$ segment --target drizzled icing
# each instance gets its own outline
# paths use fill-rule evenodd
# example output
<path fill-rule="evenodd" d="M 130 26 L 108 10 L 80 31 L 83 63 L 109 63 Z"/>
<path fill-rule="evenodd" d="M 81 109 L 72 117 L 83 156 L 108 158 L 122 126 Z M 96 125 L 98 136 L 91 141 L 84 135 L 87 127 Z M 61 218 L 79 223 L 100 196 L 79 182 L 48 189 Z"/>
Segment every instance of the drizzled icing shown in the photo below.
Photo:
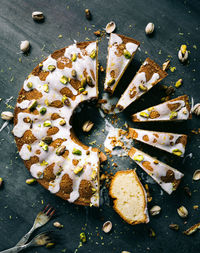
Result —
<path fill-rule="evenodd" d="M 46 108 L 45 115 L 29 113 L 29 110 L 17 113 L 17 123 L 12 131 L 16 137 L 21 138 L 28 129 L 38 139 L 30 145 L 24 143 L 19 153 L 23 160 L 28 160 L 34 156 L 38 156 L 39 162 L 31 165 L 30 170 L 32 176 L 38 179 L 42 179 L 45 168 L 54 163 L 53 172 L 55 179 L 49 182 L 49 191 L 53 193 L 58 193 L 60 189 L 60 183 L 63 175 L 68 174 L 73 183 L 71 192 L 68 201 L 73 202 L 79 198 L 79 187 L 82 180 L 88 180 L 92 185 L 93 194 L 90 200 L 90 205 L 99 206 L 99 187 L 98 183 L 99 163 L 99 152 L 94 150 L 90 147 L 87 149 L 74 142 L 71 136 L 71 129 L 70 120 L 73 113 L 76 108 L 81 102 L 98 97 L 96 63 L 96 59 L 92 59 L 90 55 L 94 49 L 97 53 L 97 42 L 88 42 L 88 46 L 82 50 L 75 44 L 70 46 L 65 49 L 64 55 L 70 62 L 72 66 L 61 69 L 57 67 L 57 61 L 50 55 L 43 63 L 42 67 L 43 71 L 48 71 L 49 73 L 45 81 L 41 81 L 39 76 L 30 75 L 24 82 L 23 89 L 26 91 L 30 91 L 27 84 L 31 82 L 33 86 L 32 89 L 37 89 L 43 96 L 37 100 L 37 106 L 35 109 L 39 112 L 42 107 Z M 61 155 L 56 154 L 57 148 L 49 145 L 46 152 L 40 144 L 43 137 L 48 136 L 47 132 L 52 126 L 58 129 L 57 133 L 52 135 L 52 141 L 59 139 L 63 141 L 61 145 L 66 147 L 68 154 L 66 158 Z M 80 93 L 69 83 L 63 84 L 60 80 L 63 75 L 73 80 L 72 69 L 77 73 L 76 79 L 80 81 L 84 78 L 86 72 L 91 77 L 94 87 L 86 86 L 85 89 L 88 93 L 84 95 Z M 64 87 L 68 88 L 72 94 L 72 99 L 68 98 L 70 101 L 70 106 L 63 105 L 61 108 L 48 106 L 53 102 L 57 100 L 62 101 L 63 96 L 60 92 Z M 34 100 L 24 100 L 20 103 L 15 106 L 26 110 Z M 53 65 L 57 68 L 51 73 L 48 68 L 49 65 Z M 52 120 L 51 117 L 53 113 L 59 114 L 59 118 Z M 74 169 L 78 167 L 83 168 L 79 173 L 75 174 Z M 78 58 L 74 61 L 69 60 L 74 53 Z M 73 154 L 74 149 L 80 150 L 81 155 Z M 60 121 L 64 119 L 66 124 L 61 126 Z M 78 160 L 78 165 L 73 164 L 72 160 Z M 47 127 L 43 124 L 47 121 L 51 124 Z M 23 121 L 28 117 L 32 123 Z M 43 88 L 48 84 L 48 92 Z M 58 59 L 62 63 L 63 59 Z"/>
<path fill-rule="evenodd" d="M 145 71 L 142 70 L 146 69 L 143 67 L 149 65 L 151 66 L 152 65 L 152 61 L 148 60 L 148 57 L 140 68 L 131 82 L 128 87 L 122 95 L 117 104 L 117 107 L 123 108 L 124 109 L 129 106 L 129 105 L 140 97 L 149 90 L 157 83 L 160 78 L 161 81 L 161 78 L 158 72 L 161 71 L 163 70 L 161 69 L 157 69 L 152 66 L 152 69 L 156 72 L 152 73 L 151 79 L 147 81 L 146 79 L 146 75 Z M 142 90 L 138 87 L 142 84 L 146 89 L 147 90 Z M 131 97 L 130 95 L 131 91 L 134 92 L 135 95 Z"/>
<path fill-rule="evenodd" d="M 112 78 L 111 76 L 111 72 L 114 71 L 115 73 L 115 82 L 117 83 L 121 77 L 127 66 L 130 61 L 130 59 L 125 58 L 125 56 L 123 54 L 119 56 L 118 54 L 117 56 L 118 46 L 121 45 L 123 43 L 123 39 L 118 35 L 113 33 L 111 33 L 109 41 L 108 50 L 108 56 L 107 63 L 106 76 L 104 85 L 104 89 L 107 89 L 108 87 L 107 82 Z M 134 55 L 139 45 L 132 42 L 129 42 L 125 44 L 125 49 L 128 50 L 131 55 Z M 111 88 L 114 86 L 114 83 L 113 86 Z"/>
<path fill-rule="evenodd" d="M 154 106 L 139 112 L 133 115 L 133 121 L 160 121 L 179 120 L 186 120 L 189 118 L 190 114 L 190 109 L 189 111 L 186 105 L 187 97 L 185 94 L 185 96 L 179 97 L 175 100 L 170 100 L 161 104 Z M 179 104 L 178 108 L 177 108 L 174 110 L 170 110 L 170 105 L 174 105 L 175 104 Z M 176 112 L 177 114 L 178 115 L 174 118 L 170 118 L 172 112 Z M 151 118 L 151 114 L 152 114 L 155 113 L 158 115 L 156 117 L 152 116 Z M 141 113 L 144 113 L 148 116 L 144 116 L 146 117 L 141 116 Z"/>
<path fill-rule="evenodd" d="M 185 152 L 185 145 L 181 141 L 182 138 L 184 138 L 186 142 L 186 135 L 176 134 L 172 133 L 160 132 L 143 130 L 131 128 L 129 130 L 129 137 L 127 138 L 132 138 L 142 142 L 166 151 L 175 155 L 174 150 L 179 150 L 181 151 L 181 155 L 179 156 L 183 157 Z"/>
<path fill-rule="evenodd" d="M 139 150 L 135 148 L 132 148 L 129 153 L 130 158 L 134 160 L 141 168 L 159 184 L 163 190 L 170 194 L 178 187 L 178 183 L 183 176 L 184 176 L 182 173 L 175 169 L 169 166 Z M 168 177 L 167 173 L 170 172 L 172 176 L 165 180 L 163 178 Z M 138 156 L 142 157 L 141 161 L 136 160 Z"/>

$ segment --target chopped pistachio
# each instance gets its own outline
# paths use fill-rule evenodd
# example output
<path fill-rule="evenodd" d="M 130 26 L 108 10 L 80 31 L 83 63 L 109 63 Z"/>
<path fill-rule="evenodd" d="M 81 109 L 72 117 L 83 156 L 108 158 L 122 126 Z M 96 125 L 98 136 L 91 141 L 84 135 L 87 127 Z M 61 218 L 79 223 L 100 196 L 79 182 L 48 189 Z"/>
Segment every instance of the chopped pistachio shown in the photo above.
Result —
<path fill-rule="evenodd" d="M 59 122 L 60 125 L 63 126 L 67 123 L 66 122 L 64 119 L 61 119 Z"/>
<path fill-rule="evenodd" d="M 177 224 L 170 224 L 169 227 L 170 229 L 178 231 L 176 230 L 179 230 L 179 225 Z"/>
<path fill-rule="evenodd" d="M 183 81 L 184 80 L 180 79 L 175 83 L 175 87 L 178 88 L 182 85 Z"/>
<path fill-rule="evenodd" d="M 54 222 L 53 225 L 54 227 L 59 228 L 63 228 L 65 226 L 63 225 L 59 222 Z"/>
<path fill-rule="evenodd" d="M 56 66 L 54 65 L 49 65 L 48 68 L 49 71 L 52 72 L 56 69 Z"/>
<path fill-rule="evenodd" d="M 115 83 L 115 79 L 113 78 L 111 78 L 107 83 L 107 84 L 109 87 L 113 85 Z"/>
<path fill-rule="evenodd" d="M 29 110 L 32 111 L 37 107 L 37 100 L 34 99 L 34 101 L 33 99 L 28 107 Z"/>
<path fill-rule="evenodd" d="M 141 155 L 137 155 L 133 157 L 133 160 L 138 161 L 140 162 L 144 160 L 144 157 Z"/>
<path fill-rule="evenodd" d="M 84 232 L 83 232 L 81 233 L 80 234 L 80 240 L 84 243 L 87 241 L 86 236 Z"/>
<path fill-rule="evenodd" d="M 44 91 L 44 92 L 48 93 L 49 92 L 49 88 L 48 84 L 44 84 L 42 87 Z"/>
<path fill-rule="evenodd" d="M 80 88 L 79 89 L 80 94 L 81 93 L 85 91 L 86 90 L 82 87 Z"/>
<path fill-rule="evenodd" d="M 76 70 L 73 69 L 71 72 L 72 77 L 76 77 L 77 73 L 76 74 Z"/>
<path fill-rule="evenodd" d="M 39 144 L 39 146 L 41 146 L 44 151 L 48 151 L 48 145 L 43 141 L 42 140 Z"/>
<path fill-rule="evenodd" d="M 60 78 L 60 82 L 63 84 L 67 84 L 69 81 L 69 79 L 65 76 L 64 75 Z"/>
<path fill-rule="evenodd" d="M 65 94 L 62 98 L 62 101 L 66 106 L 70 106 L 71 104 L 67 96 Z"/>
<path fill-rule="evenodd" d="M 170 120 L 177 118 L 178 114 L 177 112 L 173 111 L 172 111 L 169 118 L 170 118 Z"/>
<path fill-rule="evenodd" d="M 128 50 L 124 49 L 123 53 L 126 59 L 130 59 L 131 58 L 131 54 Z"/>
<path fill-rule="evenodd" d="M 48 99 L 44 99 L 46 100 L 44 101 L 47 106 L 49 106 L 49 102 Z"/>
<path fill-rule="evenodd" d="M 45 127 L 50 127 L 51 125 L 51 121 L 48 120 L 44 122 L 43 125 Z"/>
<path fill-rule="evenodd" d="M 87 79 L 84 77 L 81 81 L 81 87 L 85 88 L 83 87 L 85 87 L 87 83 Z"/>
<path fill-rule="evenodd" d="M 36 179 L 35 178 L 31 178 L 26 180 L 26 184 L 29 184 L 30 185 L 35 183 L 36 181 Z"/>
<path fill-rule="evenodd" d="M 82 151 L 78 149 L 74 148 L 72 152 L 73 154 L 78 155 L 82 155 Z"/>
<path fill-rule="evenodd" d="M 141 83 L 139 86 L 139 89 L 142 91 L 147 91 L 147 87 L 145 86 Z"/>
<path fill-rule="evenodd" d="M 41 166 L 45 166 L 48 165 L 48 162 L 44 160 L 40 163 Z"/>
<path fill-rule="evenodd" d="M 0 176 L 0 188 L 3 184 L 3 180 Z"/>
<path fill-rule="evenodd" d="M 182 54 L 184 55 L 186 53 L 187 47 L 186 45 L 181 45 L 181 48 L 180 49 Z"/>
<path fill-rule="evenodd" d="M 66 150 L 66 146 L 62 145 L 63 146 L 58 147 L 56 151 L 56 153 L 58 156 L 62 155 L 65 151 Z"/>
<path fill-rule="evenodd" d="M 88 20 L 91 20 L 91 13 L 89 9 L 85 9 L 85 15 Z"/>
<path fill-rule="evenodd" d="M 82 92 L 83 95 L 87 95 L 88 94 L 88 90 L 87 92 L 86 90 Z"/>
<path fill-rule="evenodd" d="M 149 118 L 149 114 L 145 112 L 141 112 L 139 115 L 142 117 L 147 118 Z"/>
<path fill-rule="evenodd" d="M 172 153 L 178 156 L 181 156 L 182 155 L 182 151 L 178 149 L 174 149 L 173 148 Z"/>
<path fill-rule="evenodd" d="M 44 107 L 43 106 L 40 110 L 40 114 L 43 115 L 46 113 L 47 109 Z"/>
<path fill-rule="evenodd" d="M 39 67 L 42 68 L 43 67 L 43 63 L 39 63 Z"/>
<path fill-rule="evenodd" d="M 42 138 L 42 141 L 47 144 L 50 145 L 51 144 L 53 140 L 51 136 L 46 136 Z"/>
<path fill-rule="evenodd" d="M 73 53 L 71 59 L 73 62 L 76 61 L 77 57 L 77 54 L 75 53 Z"/>
<path fill-rule="evenodd" d="M 87 83 L 90 87 L 94 87 L 94 84 L 93 84 L 91 76 L 88 75 L 86 78 Z"/>
<path fill-rule="evenodd" d="M 91 59 L 95 59 L 96 55 L 96 50 L 94 48 L 90 54 L 90 57 Z"/>
<path fill-rule="evenodd" d="M 33 84 L 32 82 L 28 82 L 27 85 L 27 86 L 30 90 L 31 88 L 32 90 Z"/>
<path fill-rule="evenodd" d="M 55 246 L 55 243 L 53 242 L 49 242 L 44 246 L 47 248 L 51 248 Z"/>
<path fill-rule="evenodd" d="M 30 153 L 32 149 L 31 145 L 27 145 L 27 149 L 28 149 Z"/>
<path fill-rule="evenodd" d="M 73 170 L 76 175 L 82 171 L 83 169 L 83 167 L 77 167 Z"/>

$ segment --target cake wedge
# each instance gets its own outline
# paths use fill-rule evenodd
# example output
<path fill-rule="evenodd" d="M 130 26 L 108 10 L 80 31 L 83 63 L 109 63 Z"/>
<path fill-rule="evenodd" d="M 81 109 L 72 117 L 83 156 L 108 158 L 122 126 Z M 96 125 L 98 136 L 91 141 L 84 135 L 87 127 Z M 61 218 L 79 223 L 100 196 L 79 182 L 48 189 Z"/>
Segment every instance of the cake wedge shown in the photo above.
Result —
<path fill-rule="evenodd" d="M 119 214 L 123 220 L 132 225 L 143 223 L 149 223 L 149 218 L 147 208 L 147 200 L 146 193 L 135 171 L 136 170 L 127 170 L 125 171 L 118 171 L 114 176 L 112 180 L 110 185 L 109 192 L 110 196 L 114 199 L 114 204 L 113 209 Z"/>
<path fill-rule="evenodd" d="M 178 134 L 163 132 L 152 131 L 137 129 L 133 128 L 129 128 L 129 131 L 127 137 L 129 139 L 134 139 L 152 146 L 161 149 L 178 156 L 183 157 L 185 152 L 185 148 L 187 141 L 187 135 L 182 134 Z"/>
<path fill-rule="evenodd" d="M 192 117 L 190 110 L 189 99 L 187 95 L 184 95 L 168 101 L 155 106 L 151 107 L 132 115 L 132 120 L 135 122 L 159 121 L 175 121 L 191 119 Z"/>
<path fill-rule="evenodd" d="M 132 147 L 129 152 L 129 157 L 133 160 L 150 176 L 161 186 L 161 188 L 169 194 L 176 190 L 179 184 L 181 179 L 184 175 L 182 173 L 175 169 L 154 158 L 139 150 L 133 147 Z"/>
<path fill-rule="evenodd" d="M 121 111 L 128 107 L 128 106 L 148 91 L 159 82 L 167 76 L 167 73 L 164 71 L 162 69 L 159 65 L 149 58 L 147 58 L 141 66 L 131 82 L 128 87 L 122 95 L 118 102 L 116 106 Z"/>
<path fill-rule="evenodd" d="M 140 44 L 138 41 L 126 36 L 113 33 L 112 32 L 109 39 L 108 48 L 107 65 L 106 72 L 106 76 L 104 86 L 104 90 L 112 95 L 117 85 L 126 69 L 133 58 Z"/>

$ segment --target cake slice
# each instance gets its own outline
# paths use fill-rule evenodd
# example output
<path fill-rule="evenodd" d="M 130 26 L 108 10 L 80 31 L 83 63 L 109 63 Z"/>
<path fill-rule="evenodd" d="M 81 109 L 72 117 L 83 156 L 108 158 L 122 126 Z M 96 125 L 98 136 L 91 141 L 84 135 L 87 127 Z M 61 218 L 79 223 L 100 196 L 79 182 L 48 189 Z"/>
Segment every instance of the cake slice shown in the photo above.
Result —
<path fill-rule="evenodd" d="M 134 139 L 152 146 L 166 151 L 175 155 L 183 157 L 185 152 L 185 148 L 187 141 L 187 135 L 182 134 L 178 134 L 163 132 L 151 131 L 129 128 L 129 132 L 127 138 L 130 139 Z"/>
<path fill-rule="evenodd" d="M 114 204 L 113 208 L 121 217 L 125 221 L 130 224 L 133 225 L 141 223 L 149 223 L 149 218 L 147 208 L 147 202 L 146 193 L 135 171 L 136 170 L 128 170 L 126 171 L 118 171 L 113 178 L 111 182 L 109 192 L 110 196 L 114 199 Z"/>
<path fill-rule="evenodd" d="M 128 87 L 122 95 L 118 102 L 116 106 L 119 110 L 123 110 L 145 93 L 164 78 L 167 76 L 167 73 L 164 71 L 162 69 L 159 65 L 149 58 L 147 58 L 144 62 L 131 82 Z"/>
<path fill-rule="evenodd" d="M 131 38 L 127 37 L 126 36 L 113 33 L 111 33 L 108 45 L 108 52 L 107 63 L 106 76 L 104 86 L 104 90 L 110 93 L 112 95 L 114 91 L 123 74 L 131 61 L 140 44 L 139 42 Z"/>
<path fill-rule="evenodd" d="M 189 103 L 189 99 L 187 95 L 184 95 L 168 101 L 155 106 L 149 108 L 132 115 L 132 119 L 134 122 L 161 121 L 174 121 L 191 119 L 190 107 Z"/>
<path fill-rule="evenodd" d="M 129 150 L 129 155 L 132 160 L 133 160 L 149 175 L 161 186 L 161 188 L 169 194 L 176 190 L 179 184 L 181 179 L 184 175 L 182 173 L 175 169 L 169 166 L 139 150 L 133 147 Z"/>

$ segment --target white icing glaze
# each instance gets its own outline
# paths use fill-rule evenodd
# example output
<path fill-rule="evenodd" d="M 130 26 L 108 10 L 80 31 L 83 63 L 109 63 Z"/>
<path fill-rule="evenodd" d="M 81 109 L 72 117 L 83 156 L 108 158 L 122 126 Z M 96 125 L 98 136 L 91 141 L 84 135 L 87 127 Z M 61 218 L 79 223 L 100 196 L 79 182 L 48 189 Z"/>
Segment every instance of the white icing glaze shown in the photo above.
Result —
<path fill-rule="evenodd" d="M 170 100 L 161 104 L 157 105 L 134 114 L 134 116 L 136 116 L 139 121 L 160 121 L 179 120 L 187 120 L 189 117 L 190 113 L 187 108 L 185 102 L 186 101 L 182 99 L 178 99 L 175 101 L 170 101 Z M 180 106 L 174 111 L 177 112 L 177 117 L 174 119 L 170 119 L 170 115 L 172 111 L 171 111 L 167 105 L 170 104 L 177 104 L 175 103 L 180 103 Z M 155 118 L 151 118 L 149 117 L 147 118 L 140 115 L 141 112 L 147 113 L 149 115 L 151 111 L 157 111 L 160 115 L 159 117 Z"/>
<path fill-rule="evenodd" d="M 136 74 L 131 82 L 128 87 L 122 95 L 117 104 L 117 106 L 119 106 L 123 108 L 124 109 L 129 106 L 129 105 L 140 97 L 145 93 L 151 89 L 156 81 L 160 78 L 159 74 L 156 72 L 152 75 L 149 81 L 146 81 L 146 76 L 145 72 L 141 72 L 140 68 L 139 70 Z M 130 91 L 133 90 L 133 88 L 136 93 L 134 97 L 131 98 L 130 95 Z M 143 92 L 139 87 L 140 84 L 143 84 L 146 88 L 145 92 L 144 90 Z M 146 60 L 141 67 L 142 67 L 146 65 L 151 64 L 151 62 L 149 62 Z"/>
<path fill-rule="evenodd" d="M 101 107 L 106 114 L 116 114 L 120 112 L 118 108 L 116 108 L 116 103 L 117 105 L 118 98 L 114 97 L 109 97 L 111 96 L 107 93 L 103 93 L 102 97 L 103 101 L 104 99 L 108 102 L 104 103 L 103 104 L 102 102 Z"/>
<path fill-rule="evenodd" d="M 118 56 L 116 55 L 117 49 L 118 46 L 123 43 L 122 39 L 117 34 L 111 33 L 109 41 L 108 50 L 108 58 L 107 63 L 106 76 L 104 85 L 104 89 L 108 88 L 107 82 L 111 79 L 110 73 L 113 69 L 115 72 L 115 82 L 118 82 L 127 66 L 130 61 L 130 59 L 126 59 L 124 55 Z M 131 55 L 135 53 L 138 47 L 138 45 L 134 43 L 130 42 L 126 43 L 126 49 L 129 51 Z"/>
<path fill-rule="evenodd" d="M 132 159 L 149 175 L 161 186 L 161 188 L 169 194 L 170 194 L 175 190 L 172 182 L 165 182 L 160 178 L 164 176 L 166 176 L 168 170 L 169 170 L 173 171 L 175 179 L 178 180 L 179 180 L 184 176 L 182 173 L 175 169 L 169 166 L 139 150 L 135 148 L 132 149 L 136 151 L 135 152 L 133 155 L 129 153 L 131 159 Z M 148 170 L 142 163 L 146 161 L 149 162 L 149 166 L 151 166 L 152 170 Z M 143 158 L 142 162 L 134 160 L 134 156 L 135 158 L 137 156 L 142 156 Z M 154 163 L 155 160 L 159 163 L 157 164 Z"/>
<path fill-rule="evenodd" d="M 13 130 L 14 136 L 21 138 L 27 130 L 31 130 L 32 134 L 38 139 L 30 145 L 24 144 L 19 153 L 23 160 L 28 160 L 35 155 L 39 158 L 39 162 L 31 165 L 30 170 L 32 176 L 38 179 L 43 177 L 43 175 L 45 168 L 54 163 L 53 172 L 56 176 L 54 180 L 50 181 L 49 186 L 49 191 L 56 194 L 60 189 L 60 183 L 63 175 L 67 174 L 73 180 L 73 189 L 68 200 L 70 202 L 76 201 L 79 197 L 79 187 L 82 180 L 89 180 L 91 183 L 94 190 L 94 193 L 90 201 L 92 205 L 99 206 L 98 182 L 99 156 L 98 151 L 93 151 L 91 147 L 88 150 L 90 154 L 86 154 L 86 150 L 84 148 L 73 141 L 70 136 L 70 131 L 72 127 L 69 122 L 72 115 L 76 107 L 82 102 L 98 96 L 96 87 L 90 87 L 87 85 L 85 89 L 89 93 L 86 95 L 80 94 L 68 83 L 63 85 L 60 81 L 60 77 L 65 76 L 69 78 L 73 78 L 71 74 L 72 69 L 76 70 L 78 80 L 81 81 L 84 76 L 84 71 L 91 76 L 93 84 L 96 84 L 97 73 L 96 72 L 96 59 L 91 59 L 90 54 L 93 50 L 97 50 L 97 46 L 96 42 L 91 42 L 84 50 L 84 52 L 75 44 L 65 49 L 64 56 L 70 59 L 75 52 L 78 55 L 76 61 L 72 62 L 72 68 L 65 67 L 64 69 L 57 68 L 53 71 L 49 72 L 48 67 L 49 65 L 53 65 L 57 67 L 57 61 L 50 56 L 43 62 L 43 70 L 48 71 L 49 73 L 47 77 L 45 81 L 41 81 L 38 76 L 30 75 L 27 80 L 25 80 L 23 88 L 27 91 L 31 90 L 27 86 L 27 82 L 32 82 L 33 86 L 32 89 L 38 90 L 42 95 L 41 99 L 37 99 L 37 106 L 36 108 L 39 112 L 42 107 L 46 107 L 46 113 L 43 115 L 40 114 L 36 115 L 31 113 L 23 112 L 18 113 L 17 119 L 18 121 Z M 67 157 L 59 156 L 56 153 L 57 148 L 55 149 L 49 145 L 46 151 L 39 145 L 43 137 L 47 136 L 48 127 L 56 127 L 59 131 L 55 134 L 51 136 L 53 140 L 60 139 L 64 140 L 61 145 L 65 146 L 69 153 Z M 47 106 L 52 102 L 56 100 L 62 101 L 62 97 L 60 90 L 65 87 L 68 87 L 74 95 L 77 95 L 75 100 L 69 99 L 71 104 L 70 106 L 65 106 L 58 108 Z M 28 99 L 16 104 L 16 106 L 22 109 L 27 109 L 31 102 Z M 60 114 L 60 118 L 51 121 L 51 115 L 54 113 Z M 74 169 L 78 166 L 83 168 L 81 172 L 77 174 L 74 173 Z M 74 148 L 80 150 L 82 154 L 78 155 L 72 153 Z M 80 161 L 76 167 L 72 162 L 73 158 Z M 28 123 L 24 122 L 24 118 L 27 118 L 28 116 L 33 123 Z M 66 121 L 66 125 L 62 126 L 59 123 L 62 118 Z M 50 122 L 51 126 L 47 127 L 43 125 L 46 121 Z M 48 92 L 45 92 L 44 87 L 47 84 L 49 88 Z M 92 76 L 91 69 L 94 74 L 94 80 Z"/>
<path fill-rule="evenodd" d="M 177 143 L 176 145 L 176 141 L 180 138 L 184 136 L 180 134 L 169 133 L 163 132 L 150 131 L 132 128 L 137 134 L 137 136 L 133 136 L 133 138 L 142 142 L 158 148 L 166 151 L 173 154 L 173 150 L 179 149 L 182 153 L 181 157 L 183 157 L 185 152 L 185 146 L 181 143 Z M 144 136 L 148 136 L 148 138 L 149 140 L 143 138 Z M 169 143 L 173 142 L 174 144 L 172 145 Z M 173 138 L 173 139 L 170 138 L 174 137 Z"/>

